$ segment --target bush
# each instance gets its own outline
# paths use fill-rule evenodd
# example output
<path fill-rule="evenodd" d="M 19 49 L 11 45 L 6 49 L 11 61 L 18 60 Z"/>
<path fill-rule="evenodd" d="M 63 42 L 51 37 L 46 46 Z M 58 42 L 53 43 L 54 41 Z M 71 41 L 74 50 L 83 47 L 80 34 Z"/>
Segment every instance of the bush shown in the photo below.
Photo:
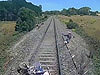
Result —
<path fill-rule="evenodd" d="M 20 32 L 27 31 L 27 32 L 32 30 L 35 26 L 36 18 L 35 20 L 36 15 L 35 12 L 27 8 L 24 8 L 24 7 L 20 9 L 18 15 L 19 18 L 17 20 L 15 30 Z"/>
<path fill-rule="evenodd" d="M 82 14 L 80 14 L 80 16 L 85 16 Z"/>
<path fill-rule="evenodd" d="M 74 29 L 78 27 L 78 24 L 74 22 L 70 19 L 68 23 L 67 24 L 67 28 L 70 29 Z"/>
<path fill-rule="evenodd" d="M 48 18 L 48 16 L 44 16 L 44 18 Z"/>

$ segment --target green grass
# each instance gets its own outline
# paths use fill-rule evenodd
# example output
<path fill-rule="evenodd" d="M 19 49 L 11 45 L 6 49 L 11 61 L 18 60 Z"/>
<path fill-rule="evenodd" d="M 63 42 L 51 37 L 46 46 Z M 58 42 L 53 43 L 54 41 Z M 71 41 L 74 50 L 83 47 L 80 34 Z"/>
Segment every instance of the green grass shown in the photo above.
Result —
<path fill-rule="evenodd" d="M 3 74 L 4 73 L 6 69 L 6 65 L 7 65 L 10 59 L 10 55 L 9 55 L 8 51 L 15 42 L 20 38 L 22 34 L 19 34 L 19 33 L 15 31 L 15 27 L 16 23 L 15 21 L 0 21 L 0 74 Z"/>

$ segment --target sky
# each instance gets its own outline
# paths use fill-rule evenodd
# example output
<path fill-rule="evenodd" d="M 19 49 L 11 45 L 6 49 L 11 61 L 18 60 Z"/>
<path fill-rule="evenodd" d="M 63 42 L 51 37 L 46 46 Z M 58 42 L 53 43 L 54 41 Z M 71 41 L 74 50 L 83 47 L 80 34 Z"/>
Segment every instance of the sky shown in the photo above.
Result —
<path fill-rule="evenodd" d="M 94 11 L 100 11 L 100 0 L 28 0 L 26 1 L 31 2 L 36 5 L 42 5 L 43 9 L 43 11 L 52 10 L 63 10 L 61 9 L 66 8 L 67 9 L 72 7 L 79 8 L 86 6 L 91 8 L 93 12 Z M 5 0 L 0 0 L 0 1 L 4 1 Z"/>
<path fill-rule="evenodd" d="M 43 7 L 43 11 L 50 10 L 60 10 L 64 8 L 72 8 L 70 7 L 80 8 L 86 6 L 90 7 L 93 11 L 100 11 L 100 0 L 26 0 L 33 3 L 34 4 L 38 5 L 42 5 Z"/>

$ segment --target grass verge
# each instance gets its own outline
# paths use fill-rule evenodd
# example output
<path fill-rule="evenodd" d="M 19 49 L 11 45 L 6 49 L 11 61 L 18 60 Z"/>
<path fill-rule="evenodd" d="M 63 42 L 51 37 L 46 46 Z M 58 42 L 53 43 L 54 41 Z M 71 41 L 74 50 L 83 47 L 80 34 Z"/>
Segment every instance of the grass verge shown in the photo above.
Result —
<path fill-rule="evenodd" d="M 6 66 L 8 61 L 10 60 L 10 56 L 8 52 L 12 45 L 16 43 L 15 42 L 19 40 L 19 39 L 23 34 L 24 33 L 19 33 L 15 31 L 15 27 L 16 23 L 15 21 L 0 21 L 0 74 L 2 74 L 3 75 L 6 69 L 6 67 L 4 66 Z"/>

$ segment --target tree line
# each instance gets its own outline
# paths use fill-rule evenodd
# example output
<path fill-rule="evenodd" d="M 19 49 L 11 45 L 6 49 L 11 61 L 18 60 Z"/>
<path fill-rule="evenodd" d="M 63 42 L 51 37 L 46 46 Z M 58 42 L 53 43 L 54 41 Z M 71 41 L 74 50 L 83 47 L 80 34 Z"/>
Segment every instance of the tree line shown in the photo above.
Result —
<path fill-rule="evenodd" d="M 44 14 L 50 14 L 48 15 L 55 14 L 53 15 L 58 14 L 69 16 L 72 15 L 91 15 L 96 16 L 98 12 L 98 11 L 93 12 L 92 10 L 91 12 L 91 8 L 87 7 L 84 7 L 77 9 L 73 7 L 72 8 L 66 9 L 64 9 L 60 11 L 45 11 Z"/>
<path fill-rule="evenodd" d="M 0 20 L 3 21 L 16 21 L 18 19 L 18 15 L 19 9 L 23 7 L 28 8 L 34 11 L 36 15 L 37 16 L 38 16 L 42 15 L 42 11 L 41 6 L 37 6 L 32 4 L 33 3 L 27 2 L 25 1 L 27 0 L 9 0 L 7 1 L 0 1 Z"/>

